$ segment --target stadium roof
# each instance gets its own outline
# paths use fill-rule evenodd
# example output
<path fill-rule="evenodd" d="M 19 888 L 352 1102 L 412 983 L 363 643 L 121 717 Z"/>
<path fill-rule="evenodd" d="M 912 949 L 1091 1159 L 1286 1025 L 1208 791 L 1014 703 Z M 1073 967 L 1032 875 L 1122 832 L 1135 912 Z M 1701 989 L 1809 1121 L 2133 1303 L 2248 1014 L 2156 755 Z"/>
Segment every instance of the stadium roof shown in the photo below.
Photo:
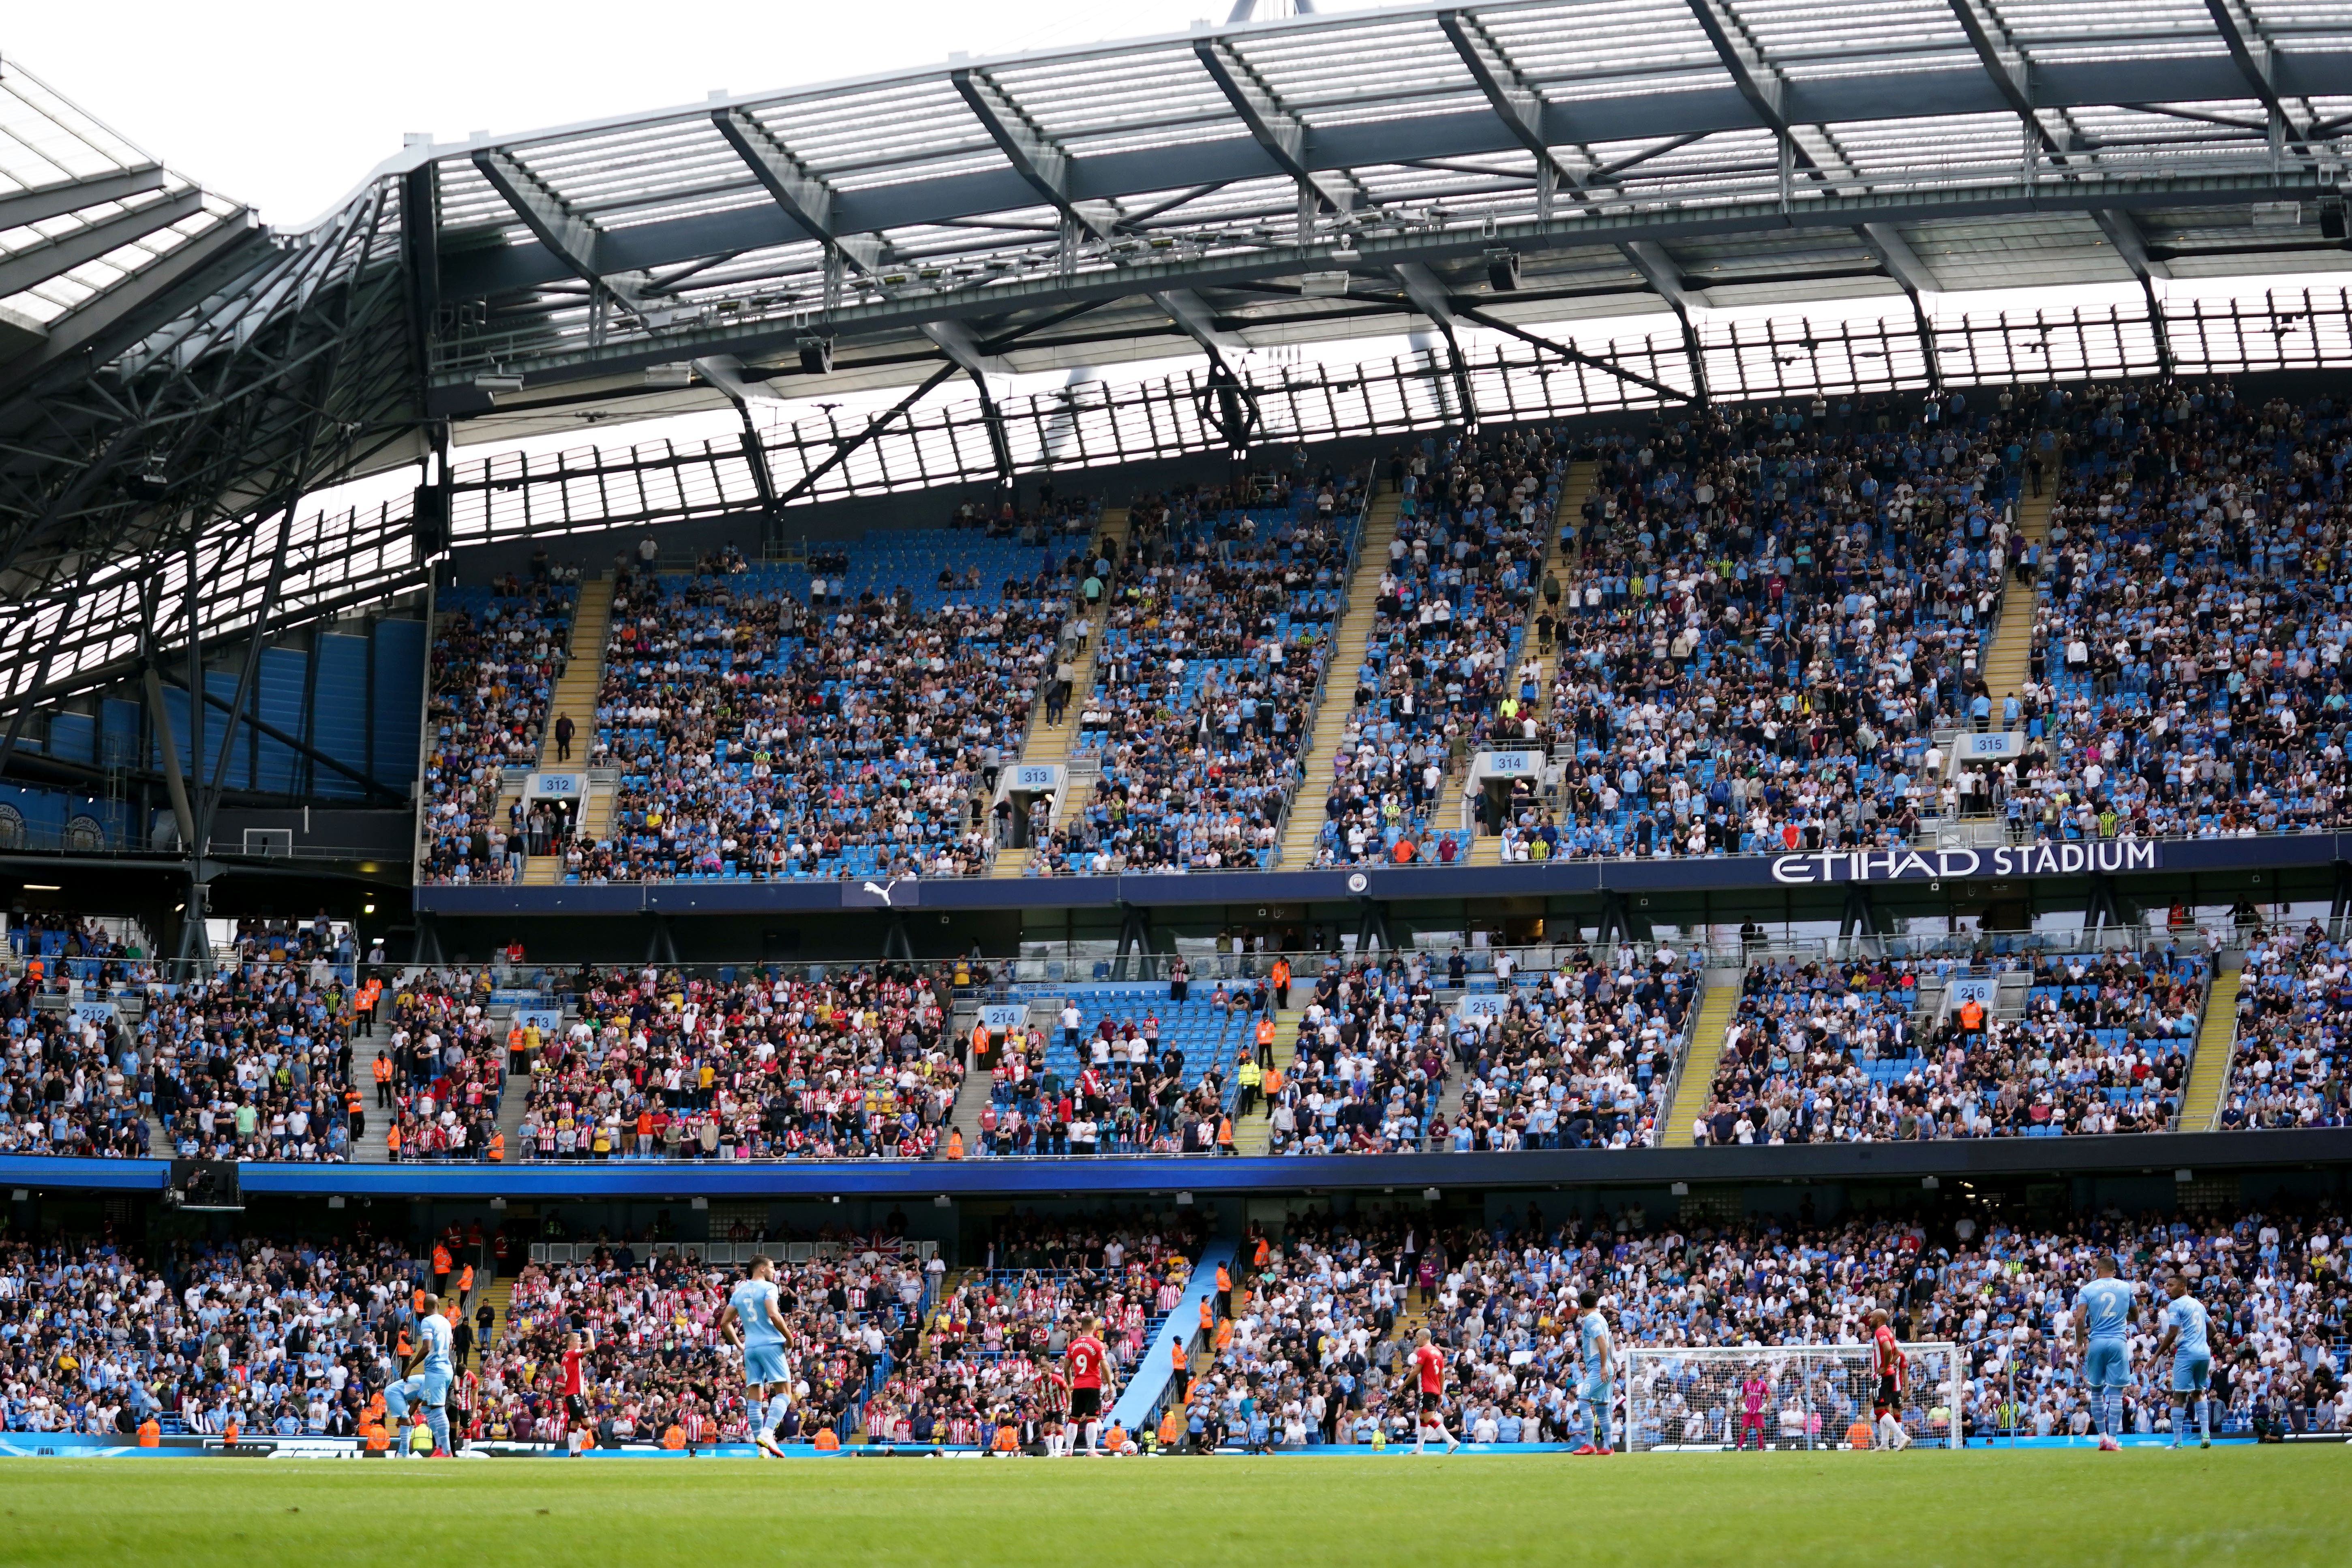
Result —
<path fill-rule="evenodd" d="M 1524 334 L 1528 322 L 1661 308 L 1676 317 L 1684 363 L 1631 366 L 1643 384 L 1704 397 L 1714 355 L 1693 308 L 1884 295 L 1932 339 L 1930 296 L 1948 290 L 2137 280 L 2147 286 L 2157 365 L 2169 363 L 2153 280 L 2343 267 L 2339 186 L 2352 109 L 2352 14 L 2315 0 L 1526 0 L 1344 13 L 1001 58 L 404 151 L 308 231 L 262 237 L 12 70 L 44 142 L 72 153 L 26 187 L 80 178 L 162 184 L 77 208 L 78 245 L 124 244 L 76 279 L 47 240 L 0 234 L 1 278 L 43 273 L 7 302 L 31 326 L 0 330 L 0 586 L 32 607 L 0 628 L 0 700 L 65 685 L 175 639 L 353 602 L 422 577 L 401 516 L 370 530 L 297 516 L 306 491 L 467 438 L 792 395 L 972 376 L 1001 472 L 1016 468 L 982 374 L 1196 352 L 1227 380 L 1239 348 L 1428 328 L 1458 391 L 1474 391 L 1461 326 Z M 567 526 L 601 502 L 602 482 L 564 497 Z M 761 500 L 780 504 L 765 463 L 744 464 Z"/>

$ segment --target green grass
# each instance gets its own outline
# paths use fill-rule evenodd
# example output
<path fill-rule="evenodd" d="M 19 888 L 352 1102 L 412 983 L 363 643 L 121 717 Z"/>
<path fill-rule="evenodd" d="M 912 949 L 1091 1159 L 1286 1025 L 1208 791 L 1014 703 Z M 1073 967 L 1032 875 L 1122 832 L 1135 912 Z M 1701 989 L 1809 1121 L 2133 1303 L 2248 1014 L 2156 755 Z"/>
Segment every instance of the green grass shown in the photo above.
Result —
<path fill-rule="evenodd" d="M 718 1568 L 764 1562 L 829 1565 L 1104 1563 L 1240 1564 L 1537 1563 L 1869 1564 L 1873 1568 L 2261 1563 L 2265 1568 L 2352 1562 L 2352 1447 L 2308 1447 L 2182 1451 L 1781 1456 L 1521 1457 L 1063 1461 L 512 1461 L 377 1464 L 268 1461 L 0 1460 L 0 1564 L 74 1564 L 480 1563 L 492 1568 L 556 1562 Z"/>

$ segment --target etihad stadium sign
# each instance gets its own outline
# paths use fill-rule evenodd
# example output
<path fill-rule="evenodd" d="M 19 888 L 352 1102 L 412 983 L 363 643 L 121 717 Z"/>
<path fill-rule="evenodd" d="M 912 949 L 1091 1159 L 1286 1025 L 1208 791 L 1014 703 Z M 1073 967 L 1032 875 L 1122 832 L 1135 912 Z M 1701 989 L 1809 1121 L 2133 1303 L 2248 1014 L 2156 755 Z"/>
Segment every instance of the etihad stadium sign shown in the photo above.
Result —
<path fill-rule="evenodd" d="M 2160 845 L 2154 840 L 2104 840 L 2085 842 L 2044 842 L 1984 848 L 1871 851 L 1830 850 L 1783 855 L 1771 858 L 1771 875 L 1778 883 L 1795 885 L 1955 879 L 1979 877 L 2006 879 L 2151 871 L 2160 869 Z"/>

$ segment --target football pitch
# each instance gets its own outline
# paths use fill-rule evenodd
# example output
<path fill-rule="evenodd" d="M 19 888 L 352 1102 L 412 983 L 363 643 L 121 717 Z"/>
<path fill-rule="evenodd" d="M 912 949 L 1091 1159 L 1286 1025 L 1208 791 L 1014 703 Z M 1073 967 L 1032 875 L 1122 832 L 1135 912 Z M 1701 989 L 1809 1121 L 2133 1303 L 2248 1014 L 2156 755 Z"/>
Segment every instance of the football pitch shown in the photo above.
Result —
<path fill-rule="evenodd" d="M 1664 1564 L 1803 1562 L 1809 1568 L 2008 1564 L 2345 1563 L 2352 1559 L 2352 1447 L 2334 1446 L 2179 1451 L 1738 1456 L 1209 1458 L 1141 1460 L 522 1461 L 390 1462 L 0 1460 L 0 1564 L 415 1564 L 421 1562 L 734 1564 L 758 1563 L 1093 1564 L 1108 1562 L 1213 1563 L 1584 1562 L 1657 1568 Z"/>

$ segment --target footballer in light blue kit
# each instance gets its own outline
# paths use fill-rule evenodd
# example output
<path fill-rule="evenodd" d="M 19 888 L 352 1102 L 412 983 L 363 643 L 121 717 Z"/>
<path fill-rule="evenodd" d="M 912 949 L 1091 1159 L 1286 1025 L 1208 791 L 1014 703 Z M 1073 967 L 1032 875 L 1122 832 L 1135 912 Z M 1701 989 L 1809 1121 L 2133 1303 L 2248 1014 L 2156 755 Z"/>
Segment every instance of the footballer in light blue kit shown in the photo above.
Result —
<path fill-rule="evenodd" d="M 385 1409 L 396 1424 L 406 1424 L 413 1401 L 423 1407 L 423 1420 L 434 1436 L 434 1457 L 447 1457 L 451 1451 L 446 1405 L 447 1392 L 455 1374 L 452 1354 L 451 1316 L 462 1310 L 462 1303 L 453 1300 L 445 1307 L 425 1314 L 419 1323 L 418 1337 L 419 1359 L 412 1374 L 386 1384 L 384 1391 Z M 398 1451 L 404 1455 L 409 1451 L 404 1442 Z"/>
<path fill-rule="evenodd" d="M 2211 1361 L 2207 1308 L 2189 1293 L 2186 1277 L 2176 1274 L 2167 1281 L 2170 1300 L 2163 1316 L 2164 1329 L 2158 1346 L 2159 1359 L 2168 1350 L 2172 1355 L 2172 1384 L 2173 1447 L 2179 1447 L 2187 1394 L 2195 1393 L 2201 1447 L 2210 1447 L 2210 1384 Z"/>
<path fill-rule="evenodd" d="M 2127 1338 L 2134 1296 L 2133 1287 L 2118 1278 L 2116 1258 L 2103 1255 L 2096 1263 L 2097 1277 L 2081 1287 L 2074 1312 L 2076 1342 L 2084 1347 L 2082 1378 L 2086 1394 L 2095 1401 L 2100 1436 L 2098 1446 L 2104 1452 L 2119 1449 L 2124 1388 L 2130 1376 Z"/>
<path fill-rule="evenodd" d="M 1580 1294 L 1581 1373 L 1579 1394 L 1593 1413 L 1591 1451 L 1603 1455 L 1610 1454 L 1612 1439 L 1611 1422 L 1614 1368 L 1612 1339 L 1605 1319 L 1599 1310 L 1597 1292 L 1586 1290 Z"/>
<path fill-rule="evenodd" d="M 789 1408 L 792 1376 L 785 1350 L 785 1324 L 780 1310 L 772 1260 L 763 1256 L 753 1258 L 747 1277 L 733 1288 L 720 1319 L 721 1335 L 740 1347 L 751 1410 L 754 1445 L 763 1456 L 782 1457 L 774 1433 Z"/>

